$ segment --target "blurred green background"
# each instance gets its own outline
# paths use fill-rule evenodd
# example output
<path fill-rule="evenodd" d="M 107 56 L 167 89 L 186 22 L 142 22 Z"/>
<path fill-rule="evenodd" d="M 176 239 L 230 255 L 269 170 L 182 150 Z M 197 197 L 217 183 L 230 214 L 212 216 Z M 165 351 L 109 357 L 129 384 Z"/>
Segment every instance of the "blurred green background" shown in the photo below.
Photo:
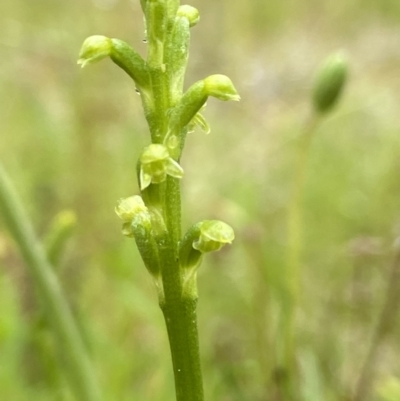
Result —
<path fill-rule="evenodd" d="M 298 137 L 310 111 L 310 91 L 314 73 L 321 60 L 339 48 L 347 53 L 351 67 L 349 85 L 337 109 L 320 125 L 311 149 L 304 198 L 303 251 L 301 261 L 301 291 L 295 328 L 298 395 L 304 401 L 349 400 L 363 365 L 387 293 L 388 277 L 394 253 L 392 242 L 400 233 L 400 2 L 396 0 L 268 0 L 193 0 L 190 4 L 200 9 L 201 21 L 193 30 L 187 85 L 214 72 L 231 76 L 243 100 L 236 104 L 210 100 L 205 114 L 213 131 L 207 136 L 198 131 L 189 136 L 182 161 L 186 174 L 183 180 L 183 228 L 208 217 L 225 220 L 235 228 L 237 238 L 231 247 L 207 258 L 199 273 L 199 324 L 206 399 L 218 401 L 287 401 L 279 395 L 277 350 L 282 297 L 282 278 L 287 256 L 286 220 Z M 138 193 L 135 174 L 136 160 L 149 139 L 138 96 L 129 78 L 108 60 L 82 70 L 75 64 L 82 40 L 96 33 L 125 40 L 145 55 L 143 20 L 138 0 L 34 0 L 0 1 L 0 157 L 16 185 L 40 235 L 44 237 L 53 218 L 60 210 L 71 209 L 77 213 L 78 225 L 58 272 L 79 320 L 108 400 L 136 400 L 169 401 L 174 399 L 173 379 L 166 333 L 151 279 L 141 262 L 132 240 L 121 237 L 120 223 L 113 210 L 117 199 Z M 39 305 L 33 285 L 15 245 L 0 221 L 0 400 L 15 401 L 73 400 L 55 361 L 51 336 L 38 318 Z M 392 326 L 378 348 L 368 400 L 400 401 L 400 327 L 393 304 Z"/>

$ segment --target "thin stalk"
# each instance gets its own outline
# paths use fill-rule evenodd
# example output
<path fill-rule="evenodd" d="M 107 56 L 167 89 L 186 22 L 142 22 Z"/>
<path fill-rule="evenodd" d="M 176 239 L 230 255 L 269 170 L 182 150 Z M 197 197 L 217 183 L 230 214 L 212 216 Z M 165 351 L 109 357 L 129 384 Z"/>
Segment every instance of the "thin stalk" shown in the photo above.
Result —
<path fill-rule="evenodd" d="M 287 221 L 288 249 L 285 279 L 286 277 L 284 292 L 282 325 L 281 329 L 283 333 L 282 344 L 283 347 L 281 359 L 287 381 L 291 382 L 295 361 L 295 345 L 294 326 L 296 315 L 296 306 L 299 300 L 300 280 L 300 273 L 299 268 L 300 264 L 302 247 L 303 225 L 302 210 L 303 212 L 303 196 L 310 149 L 316 128 L 319 122 L 318 116 L 314 114 L 306 124 L 300 137 L 297 153 L 297 159 L 295 164 L 292 194 L 289 204 Z M 294 393 L 291 389 L 288 393 Z"/>
<path fill-rule="evenodd" d="M 370 384 L 372 381 L 377 354 L 379 347 L 394 325 L 395 319 L 398 314 L 398 310 L 400 303 L 400 248 L 397 248 L 395 257 L 388 276 L 388 282 L 387 286 L 386 297 L 372 337 L 367 355 L 357 382 L 353 398 L 353 401 L 360 401 L 367 400 L 370 389 Z"/>
<path fill-rule="evenodd" d="M 79 401 L 101 401 L 99 386 L 86 350 L 75 321 L 53 269 L 47 259 L 45 251 L 35 235 L 33 228 L 17 194 L 11 182 L 0 163 L 0 202 L 1 212 L 8 227 L 18 245 L 41 296 L 48 320 L 57 338 L 57 345 L 65 363 L 67 376 L 72 390 Z"/>

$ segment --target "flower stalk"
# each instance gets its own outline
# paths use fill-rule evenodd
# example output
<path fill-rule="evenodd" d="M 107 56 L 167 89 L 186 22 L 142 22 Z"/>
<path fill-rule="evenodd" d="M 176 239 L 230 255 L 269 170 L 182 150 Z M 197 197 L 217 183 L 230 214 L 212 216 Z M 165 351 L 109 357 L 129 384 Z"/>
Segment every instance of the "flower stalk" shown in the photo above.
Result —
<path fill-rule="evenodd" d="M 339 101 L 346 84 L 348 72 L 348 66 L 346 58 L 339 52 L 331 55 L 321 64 L 315 77 L 311 95 L 312 111 L 311 115 L 304 126 L 299 138 L 294 166 L 294 170 L 291 197 L 289 201 L 287 213 L 287 239 L 288 249 L 285 276 L 285 286 L 282 307 L 281 331 L 282 335 L 279 362 L 285 373 L 286 379 L 283 390 L 288 399 L 296 399 L 293 379 L 296 366 L 295 356 L 296 350 L 295 325 L 297 306 L 301 300 L 301 263 L 303 243 L 303 199 L 307 175 L 307 170 L 312 144 L 318 128 L 324 118 L 332 112 Z"/>

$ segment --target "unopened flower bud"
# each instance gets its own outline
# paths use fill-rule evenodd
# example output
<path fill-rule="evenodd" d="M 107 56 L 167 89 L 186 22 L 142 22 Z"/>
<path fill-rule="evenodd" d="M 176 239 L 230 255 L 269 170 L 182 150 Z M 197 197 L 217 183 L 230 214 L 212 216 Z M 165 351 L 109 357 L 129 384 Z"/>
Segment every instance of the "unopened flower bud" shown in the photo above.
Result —
<path fill-rule="evenodd" d="M 177 15 L 179 17 L 184 17 L 188 19 L 190 27 L 194 26 L 199 22 L 200 18 L 199 12 L 196 8 L 189 5 L 182 5 L 178 8 Z"/>
<path fill-rule="evenodd" d="M 215 74 L 195 83 L 187 90 L 173 112 L 171 119 L 171 126 L 178 131 L 188 125 L 205 104 L 209 96 L 225 101 L 231 100 L 235 101 L 239 101 L 240 97 L 235 88 L 231 80 L 226 75 Z M 206 127 L 207 131 L 210 127 Z"/>
<path fill-rule="evenodd" d="M 107 57 L 110 57 L 112 61 L 125 71 L 135 82 L 137 87 L 139 87 L 142 91 L 148 89 L 150 80 L 148 69 L 145 60 L 130 46 L 124 41 L 117 39 L 111 39 L 107 37 L 99 35 L 95 35 L 87 38 L 82 45 L 78 61 L 82 68 L 89 64 L 99 61 Z"/>
<path fill-rule="evenodd" d="M 315 110 L 319 113 L 324 113 L 330 111 L 337 102 L 343 90 L 347 78 L 348 66 L 346 59 L 342 54 L 339 53 L 329 56 L 324 63 L 320 67 L 315 80 L 313 91 L 313 103 Z"/>
<path fill-rule="evenodd" d="M 89 64 L 99 61 L 104 58 L 110 56 L 112 49 L 112 43 L 111 39 L 101 35 L 95 35 L 87 38 L 83 43 L 79 56 L 78 63 L 82 68 Z"/>
<path fill-rule="evenodd" d="M 219 74 L 215 74 L 208 77 L 204 80 L 205 86 L 205 90 L 208 96 L 212 96 L 220 100 L 227 101 L 231 100 L 235 101 L 239 101 L 240 97 L 235 88 L 231 80 L 227 76 Z"/>

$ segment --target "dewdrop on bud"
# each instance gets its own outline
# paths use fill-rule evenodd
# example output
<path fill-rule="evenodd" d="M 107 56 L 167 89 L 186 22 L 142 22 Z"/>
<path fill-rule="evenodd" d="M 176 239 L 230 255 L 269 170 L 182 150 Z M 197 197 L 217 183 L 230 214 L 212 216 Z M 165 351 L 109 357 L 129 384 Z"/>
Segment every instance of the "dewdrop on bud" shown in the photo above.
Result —
<path fill-rule="evenodd" d="M 331 110 L 338 100 L 342 92 L 346 82 L 348 70 L 348 64 L 346 58 L 340 53 L 329 56 L 322 64 L 317 73 L 313 89 L 312 99 L 315 110 L 319 113 L 325 113 Z"/>
<path fill-rule="evenodd" d="M 215 74 L 208 77 L 204 79 L 204 87 L 205 91 L 208 96 L 212 96 L 220 100 L 227 101 L 231 100 L 235 101 L 239 101 L 240 97 L 235 88 L 231 80 L 227 76 L 219 74 Z"/>
<path fill-rule="evenodd" d="M 189 5 L 183 5 L 178 8 L 177 15 L 177 17 L 183 17 L 187 18 L 189 22 L 189 26 L 192 27 L 196 25 L 199 22 L 200 18 L 199 11 L 195 8 Z"/>
<path fill-rule="evenodd" d="M 87 38 L 83 43 L 80 51 L 79 58 L 77 62 L 82 68 L 89 64 L 99 61 L 104 58 L 105 58 L 111 55 L 113 45 L 111 39 L 101 35 L 95 35 Z"/>
<path fill-rule="evenodd" d="M 227 224 L 221 221 L 215 220 L 209 220 L 201 223 L 200 228 L 200 234 L 198 240 L 193 242 L 193 248 L 203 253 L 209 252 L 216 251 L 220 250 L 224 245 L 232 243 L 234 239 L 234 232 L 232 228 Z"/>

